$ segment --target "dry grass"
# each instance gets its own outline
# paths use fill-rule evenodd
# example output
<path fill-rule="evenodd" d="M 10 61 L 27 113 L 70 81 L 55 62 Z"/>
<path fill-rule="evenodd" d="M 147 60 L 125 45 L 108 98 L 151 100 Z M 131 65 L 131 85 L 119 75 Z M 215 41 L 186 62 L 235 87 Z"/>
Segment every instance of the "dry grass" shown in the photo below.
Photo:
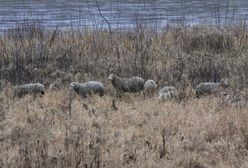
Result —
<path fill-rule="evenodd" d="M 105 80 L 108 75 L 112 72 L 128 77 L 134 75 L 140 75 L 146 79 L 153 79 L 161 85 L 164 81 L 171 85 L 179 86 L 183 83 L 187 86 L 194 86 L 202 81 L 218 81 L 223 77 L 227 77 L 231 79 L 233 83 L 237 84 L 239 88 L 243 88 L 248 85 L 247 76 L 248 66 L 248 35 L 246 25 L 241 24 L 233 27 L 225 27 L 221 28 L 209 27 L 172 27 L 160 32 L 154 32 L 147 28 L 141 26 L 125 31 L 115 31 L 111 33 L 102 30 L 96 31 L 91 30 L 73 31 L 45 31 L 40 25 L 35 25 L 28 27 L 22 27 L 9 31 L 5 35 L 0 37 L 0 52 L 2 56 L 0 58 L 0 71 L 1 79 L 14 85 L 23 83 L 34 82 L 41 82 L 49 86 L 52 82 L 60 88 L 67 86 L 69 82 L 74 80 L 85 81 L 92 79 Z"/>
<path fill-rule="evenodd" d="M 191 99 L 185 104 L 179 104 L 173 101 L 161 103 L 156 99 L 143 100 L 141 97 L 132 97 L 128 100 L 117 101 L 117 111 L 111 109 L 112 98 L 108 96 L 101 98 L 97 96 L 87 99 L 83 99 L 75 95 L 71 105 L 72 109 L 72 115 L 68 116 L 69 108 L 69 91 L 53 91 L 49 92 L 42 98 L 37 98 L 34 100 L 32 96 L 27 96 L 22 99 L 14 100 L 7 98 L 8 91 L 5 90 L 1 95 L 1 105 L 4 116 L 0 126 L 1 130 L 0 161 L 1 167 L 122 167 L 186 167 L 190 168 L 221 167 L 247 167 L 248 151 L 248 123 L 247 108 L 238 108 L 234 105 L 227 107 L 222 107 L 218 98 L 213 98 Z"/>
<path fill-rule="evenodd" d="M 117 32 L 95 31 L 89 30 L 64 32 L 56 30 L 52 32 L 43 30 L 38 24 L 30 27 L 17 28 L 0 37 L 0 92 L 0 167 L 82 167 L 86 168 L 101 167 L 146 167 L 219 168 L 248 167 L 248 109 L 237 105 L 227 104 L 217 97 L 194 98 L 192 88 L 201 81 L 218 81 L 223 77 L 230 78 L 232 91 L 238 92 L 248 86 L 248 36 L 246 25 L 222 28 L 204 27 L 182 28 L 173 27 L 161 32 L 155 32 L 143 27 L 139 27 L 121 32 Z M 116 100 L 117 110 L 112 109 L 112 95 L 113 90 L 105 78 L 112 72 L 116 72 L 121 76 L 141 75 L 145 79 L 153 78 L 160 86 L 165 83 L 179 87 L 178 100 L 161 103 L 155 97 L 147 100 L 140 96 L 126 95 L 120 100 Z M 106 85 L 109 94 L 101 98 L 96 96 L 84 100 L 75 94 L 71 103 L 67 84 L 74 80 L 82 82 L 89 80 L 100 80 Z M 33 98 L 30 94 L 21 99 L 13 97 L 13 86 L 29 82 L 40 82 L 45 84 L 47 88 L 53 85 L 42 98 Z"/>

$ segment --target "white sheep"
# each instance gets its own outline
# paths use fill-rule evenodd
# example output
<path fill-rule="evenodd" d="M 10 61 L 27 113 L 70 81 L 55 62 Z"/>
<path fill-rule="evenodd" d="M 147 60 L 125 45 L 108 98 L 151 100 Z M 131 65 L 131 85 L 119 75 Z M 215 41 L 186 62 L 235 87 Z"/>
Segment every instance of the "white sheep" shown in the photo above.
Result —
<path fill-rule="evenodd" d="M 86 97 L 86 96 L 91 94 L 92 93 L 98 94 L 97 93 L 101 96 L 103 96 L 105 91 L 105 87 L 104 86 L 101 82 L 95 81 L 88 81 L 90 82 L 82 83 L 76 82 L 72 82 L 70 85 L 70 89 L 73 90 L 80 95 L 84 97 Z"/>
<path fill-rule="evenodd" d="M 119 77 L 115 74 L 110 74 L 108 78 L 111 82 L 114 87 L 115 87 L 117 91 L 117 95 L 118 95 L 123 92 L 139 92 L 143 90 L 144 88 L 144 79 L 141 79 L 143 78 L 137 76 L 129 78 L 121 78 Z"/>
<path fill-rule="evenodd" d="M 16 90 L 15 94 L 19 97 L 19 98 L 24 96 L 24 95 L 32 93 L 36 96 L 38 94 L 44 95 L 45 93 L 45 86 L 43 84 L 37 83 L 32 83 L 30 84 L 25 84 L 17 87 Z"/>
<path fill-rule="evenodd" d="M 176 97 L 177 93 L 177 91 L 175 87 L 173 86 L 164 86 L 164 87 L 160 89 L 159 94 L 159 99 L 163 101 L 167 100 L 171 100 L 172 98 Z"/>
<path fill-rule="evenodd" d="M 176 91 L 171 91 L 173 90 L 167 92 L 163 92 L 159 93 L 159 100 L 163 101 L 170 100 L 174 98 L 175 98 L 176 94 Z"/>
<path fill-rule="evenodd" d="M 200 96 L 214 94 L 218 92 L 220 92 L 221 89 L 226 89 L 229 85 L 228 79 L 226 78 L 222 78 L 220 82 L 216 83 L 212 82 L 208 82 L 202 83 L 196 86 L 196 95 L 199 99 Z"/>
<path fill-rule="evenodd" d="M 147 80 L 144 85 L 144 90 L 146 95 L 149 96 L 150 96 L 154 93 L 155 93 L 157 86 L 156 82 L 153 80 Z"/>
<path fill-rule="evenodd" d="M 166 93 L 170 91 L 176 91 L 176 88 L 173 86 L 165 86 L 161 88 L 159 92 L 160 93 Z"/>

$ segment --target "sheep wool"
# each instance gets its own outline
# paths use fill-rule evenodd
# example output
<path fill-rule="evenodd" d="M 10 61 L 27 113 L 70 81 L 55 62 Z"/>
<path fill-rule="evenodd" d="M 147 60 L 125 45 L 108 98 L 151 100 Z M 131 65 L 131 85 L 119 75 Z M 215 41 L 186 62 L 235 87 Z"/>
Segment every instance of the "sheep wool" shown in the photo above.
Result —
<path fill-rule="evenodd" d="M 45 93 L 45 86 L 43 84 L 37 83 L 33 83 L 29 84 L 25 84 L 17 87 L 16 91 L 16 95 L 19 97 L 22 97 L 27 94 L 33 93 L 35 95 L 39 94 L 44 95 Z"/>
<path fill-rule="evenodd" d="M 110 74 L 108 78 L 111 81 L 112 85 L 116 88 L 117 92 L 139 92 L 143 90 L 144 88 L 144 79 L 143 79 L 140 77 L 136 76 L 129 78 L 122 78 L 118 76 L 115 74 Z"/>
<path fill-rule="evenodd" d="M 159 93 L 159 100 L 163 101 L 170 100 L 176 96 L 176 92 L 172 90 L 171 91 L 165 92 L 163 92 Z"/>
<path fill-rule="evenodd" d="M 159 94 L 164 93 L 166 93 L 172 91 L 176 91 L 176 88 L 173 86 L 164 86 L 164 87 L 160 89 Z"/>
<path fill-rule="evenodd" d="M 219 83 L 209 82 L 200 83 L 200 84 L 196 86 L 196 95 L 197 97 L 205 95 L 208 95 L 216 93 L 221 89 L 225 89 L 228 88 L 229 84 L 228 80 L 227 78 L 223 78 Z"/>
<path fill-rule="evenodd" d="M 104 86 L 101 82 L 95 81 L 88 81 L 90 82 L 82 83 L 76 82 L 72 82 L 70 85 L 71 90 L 73 90 L 77 93 L 85 97 L 86 95 L 90 95 L 92 93 L 98 94 L 97 93 L 101 96 L 103 96 L 105 91 L 105 87 Z"/>
<path fill-rule="evenodd" d="M 177 91 L 175 87 L 173 86 L 164 86 L 164 87 L 160 89 L 159 94 L 159 100 L 166 101 L 166 100 L 170 100 L 175 97 L 176 97 Z"/>
<path fill-rule="evenodd" d="M 150 79 L 151 80 L 147 80 L 144 85 L 145 94 L 149 96 L 153 94 L 154 93 L 155 93 L 157 86 L 155 81 Z"/>

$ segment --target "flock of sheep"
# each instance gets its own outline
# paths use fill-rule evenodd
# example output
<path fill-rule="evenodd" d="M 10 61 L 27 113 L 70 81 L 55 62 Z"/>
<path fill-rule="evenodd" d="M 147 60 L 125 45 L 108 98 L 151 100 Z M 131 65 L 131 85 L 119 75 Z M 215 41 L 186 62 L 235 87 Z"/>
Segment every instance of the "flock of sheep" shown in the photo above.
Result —
<path fill-rule="evenodd" d="M 137 76 L 129 78 L 122 78 L 115 74 L 110 74 L 108 79 L 112 84 L 116 91 L 116 96 L 121 96 L 125 92 L 133 93 L 136 92 L 144 93 L 146 96 L 150 97 L 155 94 L 157 89 L 157 85 L 155 81 L 150 79 L 146 81 L 140 77 Z M 106 92 L 106 88 L 101 82 L 97 81 L 89 81 L 85 83 L 73 82 L 70 85 L 70 90 L 74 91 L 83 97 L 85 97 L 91 94 L 98 94 L 102 97 Z M 217 92 L 219 88 L 227 88 L 229 84 L 227 78 L 223 78 L 219 83 L 207 82 L 197 85 L 195 89 L 196 97 L 200 98 L 200 96 L 213 94 Z M 16 91 L 16 96 L 21 97 L 27 94 L 31 93 L 36 95 L 41 93 L 41 95 L 45 94 L 45 85 L 38 83 L 34 83 L 30 84 L 27 84 L 19 86 Z M 177 96 L 177 89 L 173 86 L 163 86 L 158 93 L 158 98 L 161 100 L 169 100 Z"/>

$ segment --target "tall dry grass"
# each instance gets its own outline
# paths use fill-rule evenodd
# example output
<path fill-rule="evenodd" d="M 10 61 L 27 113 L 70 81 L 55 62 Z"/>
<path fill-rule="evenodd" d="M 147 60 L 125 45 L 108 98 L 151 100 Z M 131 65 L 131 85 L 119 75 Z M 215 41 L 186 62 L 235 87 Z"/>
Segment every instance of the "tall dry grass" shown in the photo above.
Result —
<path fill-rule="evenodd" d="M 21 27 L 10 31 L 0 38 L 0 91 L 0 167 L 82 167 L 86 168 L 103 167 L 178 167 L 186 168 L 239 167 L 248 167 L 248 141 L 247 108 L 234 104 L 227 104 L 217 97 L 208 97 L 200 99 L 193 99 L 191 91 L 194 86 L 202 81 L 218 81 L 223 77 L 230 77 L 232 90 L 240 90 L 247 87 L 248 63 L 248 35 L 246 25 L 219 28 L 211 27 L 169 27 L 163 31 L 156 32 L 141 26 L 121 32 L 94 31 L 90 30 L 73 31 L 45 30 L 39 25 L 34 25 L 27 27 Z M 112 97 L 107 95 L 102 98 L 96 96 L 84 99 L 74 94 L 71 100 L 68 85 L 71 81 L 101 80 L 109 88 L 106 78 L 112 71 L 122 76 L 139 75 L 146 79 L 151 78 L 157 81 L 160 86 L 166 83 L 175 86 L 180 89 L 179 100 L 161 103 L 156 98 L 146 99 L 140 96 L 127 95 L 121 100 L 116 101 L 117 110 L 112 108 Z M 13 86 L 28 82 L 43 82 L 47 88 L 52 84 L 57 90 L 49 89 L 43 98 L 34 98 L 30 95 L 20 99 L 13 97 Z"/>
<path fill-rule="evenodd" d="M 161 103 L 156 99 L 143 100 L 139 97 L 131 97 L 126 101 L 117 101 L 118 110 L 112 110 L 111 103 L 112 98 L 108 96 L 101 98 L 97 96 L 87 99 L 83 99 L 75 94 L 71 106 L 71 116 L 68 115 L 69 107 L 69 91 L 52 91 L 47 93 L 44 97 L 35 99 L 31 96 L 27 96 L 21 99 L 15 100 L 7 98 L 9 93 L 8 89 L 4 89 L 0 96 L 1 100 L 1 114 L 4 114 L 0 126 L 1 129 L 0 162 L 1 167 L 80 167 L 88 168 L 93 167 L 178 167 L 187 168 L 198 167 L 203 168 L 240 167 L 244 168 L 248 166 L 248 123 L 247 108 L 241 108 L 235 105 L 223 106 L 218 98 L 213 98 L 191 99 L 185 104 L 180 104 L 174 101 Z"/>
<path fill-rule="evenodd" d="M 139 75 L 146 79 L 151 78 L 161 83 L 167 82 L 172 85 L 179 85 L 185 81 L 190 85 L 194 86 L 202 81 L 218 81 L 223 77 L 228 77 L 241 88 L 247 86 L 248 58 L 247 54 L 248 44 L 248 35 L 246 25 L 242 24 L 236 26 L 219 28 L 213 27 L 167 27 L 163 32 L 153 31 L 143 26 L 138 26 L 134 28 L 123 31 L 112 31 L 111 33 L 103 30 L 95 31 L 88 29 L 74 31 L 72 30 L 64 31 L 56 30 L 52 31 L 46 30 L 40 25 L 35 24 L 25 27 L 20 27 L 10 30 L 0 37 L 0 68 L 1 79 L 11 83 L 15 85 L 30 82 L 41 82 L 46 84 L 47 86 L 56 81 L 62 83 L 62 86 L 75 79 L 81 80 L 94 79 L 105 80 L 107 75 L 112 72 L 118 73 L 121 76 L 126 76 Z"/>

